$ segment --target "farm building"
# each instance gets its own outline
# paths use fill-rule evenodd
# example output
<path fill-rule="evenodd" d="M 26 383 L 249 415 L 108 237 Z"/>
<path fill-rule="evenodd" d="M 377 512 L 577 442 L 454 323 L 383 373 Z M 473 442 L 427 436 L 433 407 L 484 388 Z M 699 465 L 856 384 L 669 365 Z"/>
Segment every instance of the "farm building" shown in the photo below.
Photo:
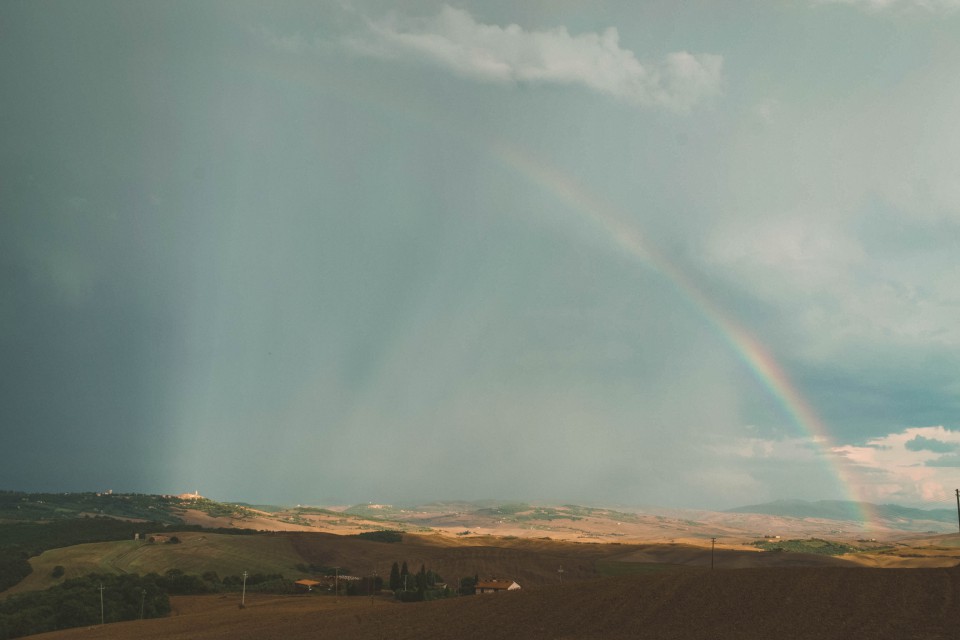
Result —
<path fill-rule="evenodd" d="M 521 590 L 521 586 L 517 582 L 510 580 L 490 580 L 486 581 L 481 581 L 476 584 L 476 594 L 495 593 L 505 591 Z"/>
<path fill-rule="evenodd" d="M 299 590 L 312 591 L 314 587 L 322 584 L 321 582 L 313 580 L 307 579 L 296 580 L 294 583 Z"/>

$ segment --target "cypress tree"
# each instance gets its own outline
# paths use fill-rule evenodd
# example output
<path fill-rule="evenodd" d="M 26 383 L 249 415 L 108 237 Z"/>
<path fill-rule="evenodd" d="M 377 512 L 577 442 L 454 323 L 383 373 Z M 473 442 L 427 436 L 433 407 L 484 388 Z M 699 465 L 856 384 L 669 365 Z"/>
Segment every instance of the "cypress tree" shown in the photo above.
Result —
<path fill-rule="evenodd" d="M 418 592 L 423 596 L 427 586 L 427 578 L 425 566 L 426 565 L 422 564 L 419 572 L 416 579 Z"/>
<path fill-rule="evenodd" d="M 407 562 L 403 561 L 400 573 L 400 585 L 406 590 L 406 580 L 409 573 Z"/>
<path fill-rule="evenodd" d="M 390 576 L 389 581 L 389 588 L 394 591 L 398 590 L 402 585 L 402 581 L 399 566 L 397 562 L 394 562 L 391 568 Z"/>

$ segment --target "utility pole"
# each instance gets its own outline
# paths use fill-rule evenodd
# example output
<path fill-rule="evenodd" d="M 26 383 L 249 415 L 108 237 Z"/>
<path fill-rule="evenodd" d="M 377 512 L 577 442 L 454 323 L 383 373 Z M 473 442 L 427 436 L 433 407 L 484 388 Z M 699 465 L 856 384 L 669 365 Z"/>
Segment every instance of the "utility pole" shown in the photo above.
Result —
<path fill-rule="evenodd" d="M 957 499 L 958 513 L 958 526 L 960 526 L 960 489 L 957 489 L 956 492 Z"/>
<path fill-rule="evenodd" d="M 143 588 L 141 588 L 142 596 L 141 602 L 140 619 L 142 620 L 144 616 L 144 612 L 145 596 L 146 590 Z"/>
<path fill-rule="evenodd" d="M 104 588 L 102 582 L 99 588 L 100 594 L 101 616 L 101 625 L 105 624 L 104 623 L 104 607 L 103 594 Z"/>
<path fill-rule="evenodd" d="M 336 601 L 338 601 L 339 595 L 338 580 L 339 582 L 339 567 L 335 567 L 335 595 Z"/>
<path fill-rule="evenodd" d="M 715 547 L 716 537 L 712 537 L 711 540 L 711 569 L 715 568 L 714 567 L 714 553 Z"/>
<path fill-rule="evenodd" d="M 244 571 L 242 575 L 243 579 L 243 583 L 242 598 L 240 608 L 245 608 L 245 586 L 248 575 L 248 571 Z"/>

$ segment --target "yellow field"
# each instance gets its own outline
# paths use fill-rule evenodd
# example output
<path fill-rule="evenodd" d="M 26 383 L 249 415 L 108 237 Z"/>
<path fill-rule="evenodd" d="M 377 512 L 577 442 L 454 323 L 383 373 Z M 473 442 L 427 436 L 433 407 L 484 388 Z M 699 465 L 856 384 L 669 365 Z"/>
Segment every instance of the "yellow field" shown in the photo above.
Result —
<path fill-rule="evenodd" d="M 221 576 L 238 575 L 245 571 L 252 573 L 282 573 L 288 577 L 299 576 L 294 566 L 303 561 L 287 537 L 270 535 L 249 536 L 189 532 L 175 534 L 182 542 L 178 544 L 152 544 L 141 541 L 124 541 L 84 544 L 50 550 L 30 560 L 34 571 L 24 580 L 4 594 L 45 589 L 67 579 L 95 572 L 118 573 L 162 573 L 170 569 L 179 569 L 188 574 L 201 574 L 207 571 L 215 571 Z M 51 573 L 56 565 L 64 566 L 64 576 L 59 579 L 52 578 Z"/>

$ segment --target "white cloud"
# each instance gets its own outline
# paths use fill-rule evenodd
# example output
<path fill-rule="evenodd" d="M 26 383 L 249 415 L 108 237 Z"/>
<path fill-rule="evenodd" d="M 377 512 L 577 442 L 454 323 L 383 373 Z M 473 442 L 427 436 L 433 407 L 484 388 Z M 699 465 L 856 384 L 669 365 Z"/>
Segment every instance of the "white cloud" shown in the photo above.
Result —
<path fill-rule="evenodd" d="M 861 7 L 869 11 L 877 11 L 903 9 L 917 9 L 936 12 L 943 11 L 953 11 L 960 7 L 960 0 L 815 0 L 815 4 L 846 4 Z"/>
<path fill-rule="evenodd" d="M 960 309 L 957 287 L 956 237 L 960 237 L 960 187 L 955 173 L 960 159 L 960 125 L 955 115 L 960 104 L 960 91 L 951 80 L 954 72 L 942 54 L 915 75 L 880 90 L 854 90 L 848 103 L 827 103 L 817 99 L 808 104 L 783 100 L 758 105 L 745 121 L 731 154 L 724 184 L 729 192 L 716 198 L 722 214 L 709 221 L 702 257 L 712 272 L 779 311 L 781 333 L 797 336 L 787 348 L 797 357 L 829 363 L 856 351 L 864 353 L 880 348 L 928 349 L 931 345 L 960 347 L 960 328 L 955 320 Z"/>
<path fill-rule="evenodd" d="M 780 107 L 779 101 L 773 98 L 768 98 L 753 106 L 752 113 L 765 125 L 772 124 L 775 120 Z"/>
<path fill-rule="evenodd" d="M 870 440 L 863 446 L 845 445 L 834 448 L 834 452 L 841 455 L 859 471 L 858 478 L 861 482 L 860 495 L 872 501 L 891 500 L 913 503 L 947 501 L 951 498 L 956 480 L 958 462 L 956 451 L 960 446 L 960 431 L 948 430 L 941 426 L 913 427 Z"/>
<path fill-rule="evenodd" d="M 738 461 L 734 466 L 741 466 L 745 460 L 759 460 L 763 459 L 785 461 L 812 461 L 817 457 L 815 449 L 807 439 L 789 438 L 774 440 L 756 437 L 743 437 L 720 442 L 713 443 L 711 449 L 717 456 Z"/>
<path fill-rule="evenodd" d="M 864 232 L 865 222 L 847 220 L 843 210 L 834 213 L 799 211 L 769 216 L 765 219 L 729 223 L 716 231 L 704 246 L 703 258 L 725 277 L 765 302 L 779 309 L 784 319 L 781 329 L 802 337 L 789 348 L 793 355 L 802 359 L 825 362 L 837 359 L 841 350 L 875 344 L 881 347 L 927 348 L 934 344 L 955 349 L 960 343 L 960 328 L 955 321 L 960 305 L 955 283 L 960 274 L 951 250 L 926 245 L 922 251 L 908 250 L 902 255 L 882 253 L 886 248 L 870 247 L 868 235 L 888 237 L 896 243 L 897 228 L 887 229 L 883 220 L 872 221 L 872 228 Z M 904 221 L 907 230 L 923 229 L 918 223 Z"/>
<path fill-rule="evenodd" d="M 683 111 L 720 92 L 722 79 L 722 56 L 710 54 L 692 54 L 684 51 L 671 53 L 659 62 L 641 63 L 631 50 L 621 48 L 617 28 L 611 27 L 602 32 L 571 35 L 564 26 L 543 30 L 527 30 L 513 23 L 505 27 L 477 22 L 468 11 L 444 6 L 438 15 L 424 18 L 411 18 L 394 15 L 378 21 L 368 21 L 366 33 L 347 39 L 347 44 L 357 52 L 389 59 L 410 59 L 435 65 L 461 76 L 487 82 L 579 85 L 638 106 L 654 106 Z"/>
<path fill-rule="evenodd" d="M 714 474 L 732 474 L 728 481 L 749 485 L 749 489 L 728 497 L 732 504 L 744 504 L 787 497 L 805 499 L 842 498 L 843 494 L 838 484 L 838 478 L 831 471 L 832 459 L 836 454 L 810 438 L 791 437 L 774 439 L 752 436 L 730 437 L 708 437 L 707 444 L 710 454 L 706 465 L 715 464 Z M 752 479 L 747 484 L 744 477 Z"/>
<path fill-rule="evenodd" d="M 842 273 L 864 260 L 864 253 L 858 242 L 847 233 L 839 217 L 826 212 L 810 212 L 800 210 L 784 215 L 770 215 L 760 220 L 749 220 L 722 228 L 707 242 L 707 258 L 734 270 L 743 270 L 738 276 L 742 277 L 752 273 L 759 280 L 758 284 L 768 287 L 767 296 L 775 296 L 782 292 L 785 283 L 792 285 L 790 295 L 796 295 L 797 291 L 810 294 L 835 281 L 838 272 Z"/>
<path fill-rule="evenodd" d="M 319 45 L 316 41 L 312 42 L 299 33 L 279 35 L 265 28 L 254 30 L 254 35 L 270 46 L 286 53 L 298 53 L 309 50 Z"/>
<path fill-rule="evenodd" d="M 769 485 L 783 490 L 785 474 L 803 478 L 804 490 L 810 482 L 821 482 L 819 488 L 806 496 L 798 496 L 799 485 L 792 487 L 792 496 L 820 499 L 829 494 L 830 469 L 844 468 L 842 481 L 853 497 L 873 503 L 894 502 L 909 505 L 924 505 L 951 500 L 956 482 L 957 471 L 960 466 L 960 431 L 952 431 L 941 426 L 913 427 L 870 440 L 862 445 L 827 446 L 815 444 L 805 438 L 770 439 L 755 437 L 742 437 L 713 442 L 710 448 L 715 460 L 721 461 L 721 469 L 735 469 L 754 478 L 756 496 L 763 496 L 762 487 Z M 783 493 L 773 493 L 770 497 L 783 497 Z"/>

